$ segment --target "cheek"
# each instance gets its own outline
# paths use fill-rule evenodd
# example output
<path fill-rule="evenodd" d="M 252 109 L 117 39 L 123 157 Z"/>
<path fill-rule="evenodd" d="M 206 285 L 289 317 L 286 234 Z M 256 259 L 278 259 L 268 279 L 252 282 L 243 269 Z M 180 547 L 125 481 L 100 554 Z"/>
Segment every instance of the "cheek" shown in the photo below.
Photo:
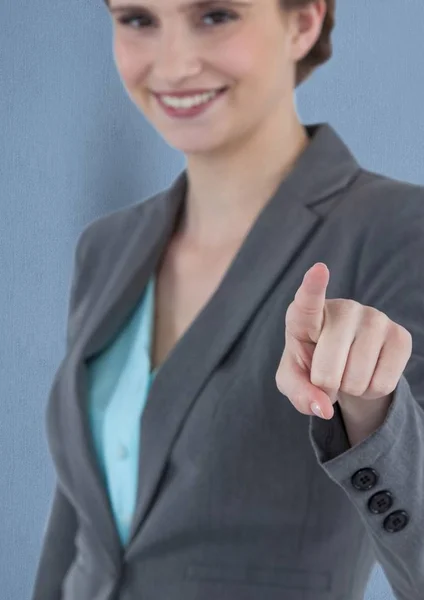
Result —
<path fill-rule="evenodd" d="M 266 39 L 266 34 L 256 31 L 244 31 L 243 35 L 232 39 L 230 43 L 224 45 L 215 50 L 212 56 L 211 63 L 223 72 L 233 76 L 235 81 L 239 78 L 241 83 L 257 85 L 259 80 L 262 81 L 268 77 L 267 73 L 276 68 L 277 57 L 275 47 L 270 41 Z"/>
<path fill-rule="evenodd" d="M 227 79 L 229 84 L 233 83 L 248 86 L 257 84 L 258 77 L 261 77 L 261 71 L 260 62 L 256 53 L 255 46 L 243 44 L 238 45 L 232 44 L 228 49 L 220 49 L 214 52 L 209 62 L 204 62 L 220 76 Z"/>
<path fill-rule="evenodd" d="M 138 81 L 142 80 L 147 69 L 148 62 L 146 54 L 138 47 L 134 44 L 115 42 L 114 49 L 114 56 L 117 69 L 122 79 L 128 87 L 133 87 Z"/>

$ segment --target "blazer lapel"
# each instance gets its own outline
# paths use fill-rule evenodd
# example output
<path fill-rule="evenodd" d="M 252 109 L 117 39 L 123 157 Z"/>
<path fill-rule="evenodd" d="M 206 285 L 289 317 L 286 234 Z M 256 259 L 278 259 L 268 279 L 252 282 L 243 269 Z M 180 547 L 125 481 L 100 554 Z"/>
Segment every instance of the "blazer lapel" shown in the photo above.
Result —
<path fill-rule="evenodd" d="M 153 382 L 141 420 L 137 505 L 133 518 L 129 543 L 123 552 L 129 557 L 137 534 L 150 510 L 174 442 L 182 423 L 205 382 L 248 323 L 273 285 L 293 262 L 302 246 L 320 224 L 321 218 L 313 208 L 314 204 L 348 184 L 358 171 L 359 165 L 332 128 L 325 124 L 307 126 L 311 141 L 291 172 L 282 182 L 255 222 L 215 293 L 168 356 Z M 70 396 L 67 411 L 68 426 L 75 432 L 75 442 L 72 447 L 72 476 L 78 484 L 78 499 L 101 539 L 112 561 L 118 558 L 119 542 L 106 492 L 97 468 L 86 418 L 86 361 L 112 340 L 139 301 L 150 276 L 154 272 L 183 210 L 187 182 L 185 170 L 168 190 L 146 204 L 137 233 L 129 240 L 121 239 L 115 266 L 100 298 L 91 325 L 82 332 L 75 356 L 67 391 Z"/>

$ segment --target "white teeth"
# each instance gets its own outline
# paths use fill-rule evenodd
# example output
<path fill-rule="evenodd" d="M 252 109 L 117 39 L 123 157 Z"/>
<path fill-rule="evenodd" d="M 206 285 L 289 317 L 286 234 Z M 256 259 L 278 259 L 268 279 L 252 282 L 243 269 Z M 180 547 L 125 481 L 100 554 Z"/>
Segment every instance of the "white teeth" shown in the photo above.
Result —
<path fill-rule="evenodd" d="M 215 91 L 193 96 L 184 98 L 179 98 L 168 96 L 161 96 L 162 102 L 172 107 L 177 108 L 189 108 L 209 101 L 218 94 L 218 90 Z"/>

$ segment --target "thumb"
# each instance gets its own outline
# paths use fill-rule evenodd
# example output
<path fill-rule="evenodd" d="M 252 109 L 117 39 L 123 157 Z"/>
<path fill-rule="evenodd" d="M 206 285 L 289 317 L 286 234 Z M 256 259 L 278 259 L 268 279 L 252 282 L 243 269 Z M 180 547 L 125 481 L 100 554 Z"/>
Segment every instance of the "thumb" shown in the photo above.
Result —
<path fill-rule="evenodd" d="M 291 353 L 287 353 L 283 360 L 285 364 L 281 364 L 276 376 L 277 386 L 280 392 L 286 395 L 295 408 L 300 412 L 307 415 L 317 414 L 311 408 L 311 403 L 316 403 L 321 411 L 323 419 L 331 419 L 334 414 L 333 403 L 336 399 L 331 392 L 327 393 L 321 389 L 312 384 L 310 380 L 310 373 L 301 367 L 294 359 Z"/>

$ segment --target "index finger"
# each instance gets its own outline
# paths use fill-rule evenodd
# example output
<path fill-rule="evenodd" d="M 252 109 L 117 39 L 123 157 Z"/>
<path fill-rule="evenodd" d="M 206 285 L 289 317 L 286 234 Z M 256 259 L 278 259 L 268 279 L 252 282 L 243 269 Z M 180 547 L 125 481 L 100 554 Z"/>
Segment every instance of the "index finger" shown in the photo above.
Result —
<path fill-rule="evenodd" d="M 326 298 L 326 291 L 329 280 L 329 271 L 327 267 L 324 263 L 316 263 L 306 273 L 301 284 L 296 293 L 292 305 L 291 315 L 295 321 L 297 330 L 302 329 L 302 334 L 314 333 L 312 334 L 319 335 L 323 327 L 324 315 L 324 310 Z"/>

